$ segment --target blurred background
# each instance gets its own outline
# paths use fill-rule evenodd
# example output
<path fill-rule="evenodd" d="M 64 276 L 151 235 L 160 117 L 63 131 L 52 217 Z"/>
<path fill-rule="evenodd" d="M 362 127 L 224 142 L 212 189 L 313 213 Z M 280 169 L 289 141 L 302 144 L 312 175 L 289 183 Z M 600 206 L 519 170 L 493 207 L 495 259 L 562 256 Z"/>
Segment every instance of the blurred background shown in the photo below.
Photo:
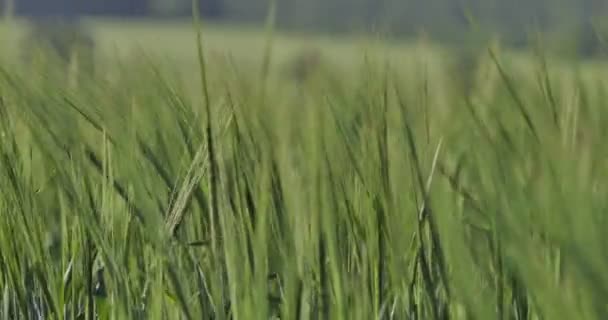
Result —
<path fill-rule="evenodd" d="M 587 55 L 599 54 L 600 36 L 607 29 L 608 1 L 602 0 L 306 0 L 279 0 L 277 11 L 277 23 L 280 28 L 285 29 L 319 33 L 354 32 L 374 30 L 391 36 L 414 37 L 422 33 L 438 41 L 458 43 L 499 35 L 503 43 L 513 46 L 526 46 L 532 33 L 541 32 L 554 43 L 559 42 L 578 45 L 580 52 Z M 1 0 L 3 14 L 34 18 L 56 16 L 67 17 L 85 16 L 106 17 L 171 19 L 187 17 L 191 15 L 191 0 L 185 0 Z M 201 13 L 209 20 L 240 25 L 262 24 L 269 8 L 268 0 L 200 0 Z"/>
<path fill-rule="evenodd" d="M 499 43 L 503 50 L 527 54 L 542 44 L 543 50 L 556 57 L 584 61 L 601 62 L 607 51 L 606 41 L 608 33 L 608 1 L 604 0 L 276 0 L 199 0 L 200 13 L 204 20 L 207 48 L 215 57 L 234 58 L 244 65 L 259 65 L 268 37 L 265 27 L 270 11 L 274 12 L 273 64 L 289 64 L 297 75 L 322 58 L 334 64 L 348 64 L 357 57 L 361 57 L 361 39 L 375 39 L 403 62 L 409 54 L 427 56 L 438 55 L 456 57 L 459 70 L 469 70 L 488 43 Z M 187 73 L 197 61 L 191 17 L 192 1 L 186 0 L 0 0 L 0 10 L 4 19 L 0 20 L 1 56 L 32 58 L 32 47 L 48 42 L 65 59 L 75 43 L 103 57 L 142 57 L 132 51 L 142 49 L 147 56 L 162 55 Z M 420 40 L 433 50 L 413 53 L 412 47 L 419 49 Z"/>

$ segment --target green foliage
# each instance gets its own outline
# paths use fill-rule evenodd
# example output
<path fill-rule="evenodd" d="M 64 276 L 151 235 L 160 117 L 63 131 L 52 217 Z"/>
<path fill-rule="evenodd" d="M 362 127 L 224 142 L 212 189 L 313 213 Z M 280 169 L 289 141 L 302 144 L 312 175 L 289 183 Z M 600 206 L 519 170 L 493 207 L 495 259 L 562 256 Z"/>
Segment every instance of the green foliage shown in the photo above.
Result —
<path fill-rule="evenodd" d="M 284 74 L 290 79 L 300 83 L 310 81 L 314 76 L 323 66 L 324 58 L 322 52 L 316 48 L 303 48 L 296 53 L 286 64 L 284 67 Z"/>
<path fill-rule="evenodd" d="M 5 62 L 0 69 L 0 319 L 272 319 L 605 319 L 608 259 L 604 253 L 608 183 L 606 177 L 606 89 L 599 72 L 568 73 L 538 52 L 535 63 L 518 61 L 495 48 L 462 54 L 463 68 L 474 64 L 466 94 L 453 78 L 452 62 L 430 58 L 430 48 L 411 59 L 380 59 L 370 49 L 362 63 L 341 74 L 321 63 L 315 80 L 303 84 L 263 68 L 245 68 L 247 62 L 229 59 L 224 65 L 206 54 L 208 48 L 200 45 L 198 57 L 202 86 L 191 92 L 157 64 L 142 60 L 142 53 L 129 60 L 99 65 L 105 73 L 85 74 L 75 85 L 52 80 L 66 69 L 54 64 L 24 69 Z"/>
<path fill-rule="evenodd" d="M 607 14 L 608 8 L 603 0 L 463 0 L 416 0 L 410 1 L 388 0 L 285 0 L 279 2 L 278 19 L 282 27 L 296 29 L 331 31 L 349 31 L 362 29 L 388 32 L 392 35 L 402 35 L 411 36 L 423 31 L 435 39 L 448 42 L 459 43 L 471 33 L 484 36 L 486 41 L 489 37 L 500 35 L 504 43 L 521 47 L 528 45 L 528 39 L 538 31 L 552 33 L 557 27 L 561 30 L 567 29 L 572 36 L 567 40 L 575 40 L 580 37 L 592 37 L 591 30 L 587 29 L 574 33 L 582 26 Z M 224 0 L 227 17 L 237 21 L 241 19 L 263 21 L 268 2 L 264 0 Z"/>
<path fill-rule="evenodd" d="M 335 32 L 369 31 L 386 33 L 391 36 L 413 37 L 424 31 L 433 39 L 459 45 L 473 34 L 483 42 L 498 35 L 509 46 L 522 48 L 530 44 L 528 40 L 538 32 L 547 33 L 557 41 L 556 45 L 572 44 L 579 46 L 575 51 L 588 56 L 596 55 L 598 47 L 591 24 L 601 22 L 608 14 L 608 6 L 606 0 L 389 0 L 282 0 L 277 2 L 277 16 L 278 26 L 287 29 L 310 31 Z M 191 15 L 191 0 L 139 0 L 125 6 L 123 1 L 117 0 L 107 3 L 100 0 L 88 1 L 80 6 L 53 4 L 46 0 L 31 0 L 17 7 L 17 11 L 27 15 L 44 16 L 55 10 L 60 15 L 88 14 L 117 15 L 149 15 L 157 17 L 182 17 Z M 267 0 L 198 0 L 202 14 L 206 17 L 241 23 L 264 23 L 271 1 Z M 559 37 L 554 36 L 555 30 L 560 30 Z"/>
<path fill-rule="evenodd" d="M 71 62 L 77 62 L 82 69 L 91 71 L 94 64 L 94 57 L 95 45 L 93 37 L 84 26 L 75 21 L 49 19 L 32 21 L 29 29 L 26 35 L 22 40 L 21 49 L 21 55 L 25 63 L 31 64 L 35 64 L 37 60 L 47 57 L 52 57 L 54 61 L 63 64 L 68 64 Z"/>
<path fill-rule="evenodd" d="M 192 0 L 150 0 L 142 3 L 146 5 L 145 12 L 154 16 L 164 16 L 168 17 L 183 16 L 190 16 L 192 13 Z M 199 11 L 206 16 L 214 18 L 220 16 L 224 13 L 223 4 L 223 0 L 198 0 L 199 6 Z"/>
<path fill-rule="evenodd" d="M 149 8 L 152 12 L 163 15 L 170 15 L 183 14 L 184 12 L 188 12 L 191 8 L 191 1 L 177 0 L 153 0 L 149 2 Z"/>

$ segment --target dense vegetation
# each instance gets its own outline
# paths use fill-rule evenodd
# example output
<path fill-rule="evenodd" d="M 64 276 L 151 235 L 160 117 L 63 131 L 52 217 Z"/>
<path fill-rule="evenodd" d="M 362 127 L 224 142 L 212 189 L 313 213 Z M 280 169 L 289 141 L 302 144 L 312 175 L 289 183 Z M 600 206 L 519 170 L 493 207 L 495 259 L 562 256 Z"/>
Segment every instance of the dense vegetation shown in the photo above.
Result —
<path fill-rule="evenodd" d="M 6 61 L 0 71 L 0 319 L 267 319 L 273 316 L 293 319 L 604 319 L 608 311 L 604 300 L 608 287 L 605 241 L 607 197 L 607 87 L 600 72 L 560 66 L 545 58 L 541 46 L 527 63 L 518 63 L 492 45 L 465 64 L 446 62 L 443 55 L 420 45 L 415 58 L 384 58 L 381 51 L 361 53 L 361 63 L 342 70 L 320 58 L 296 59 L 297 69 L 308 69 L 306 77 L 273 71 L 271 46 L 254 65 L 199 48 L 199 85 L 192 95 L 191 86 L 142 54 L 125 61 L 105 60 L 93 71 L 81 68 L 72 57 L 67 64 L 54 62 L 51 52 L 24 68 Z"/>

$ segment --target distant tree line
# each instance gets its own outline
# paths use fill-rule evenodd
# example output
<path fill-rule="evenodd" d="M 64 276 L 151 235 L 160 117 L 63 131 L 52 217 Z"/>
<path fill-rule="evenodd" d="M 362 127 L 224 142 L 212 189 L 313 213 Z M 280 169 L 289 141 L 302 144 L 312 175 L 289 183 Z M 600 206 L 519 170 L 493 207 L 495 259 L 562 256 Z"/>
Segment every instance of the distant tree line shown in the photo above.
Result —
<path fill-rule="evenodd" d="M 434 39 L 451 42 L 458 44 L 483 40 L 498 35 L 504 44 L 514 46 L 526 46 L 530 44 L 531 37 L 540 32 L 549 41 L 574 47 L 580 54 L 593 55 L 606 49 L 601 47 L 608 32 L 608 0 L 278 0 L 278 24 L 284 28 L 303 29 L 338 32 L 372 28 L 392 35 L 403 36 L 416 36 L 422 33 Z M 265 18 L 268 0 L 223 0 L 228 18 L 239 21 L 246 20 L 261 21 Z"/>
<path fill-rule="evenodd" d="M 394 35 L 415 35 L 423 32 L 437 39 L 463 42 L 465 35 L 482 37 L 499 33 L 504 41 L 513 45 L 523 45 L 532 31 L 539 31 L 562 36 L 567 36 L 592 48 L 598 26 L 608 26 L 605 21 L 608 16 L 608 0 L 277 0 L 278 5 L 277 18 L 280 27 L 286 28 L 336 32 L 376 28 Z M 191 15 L 191 0 L 11 0 L 15 3 L 18 15 L 41 16 L 53 14 L 70 16 L 76 14 L 135 16 L 149 15 L 163 17 Z M 201 12 L 204 16 L 238 22 L 263 22 L 266 16 L 269 0 L 200 0 Z"/>
<path fill-rule="evenodd" d="M 13 0 L 15 3 L 15 14 L 33 18 L 58 17 L 66 18 L 84 15 L 93 16 L 97 15 L 110 16 L 160 16 L 165 15 L 170 16 L 191 15 L 191 0 L 75 0 Z M 222 14 L 222 0 L 200 0 L 200 7 L 202 15 L 216 17 Z M 11 0 L 0 0 L 7 2 Z"/>

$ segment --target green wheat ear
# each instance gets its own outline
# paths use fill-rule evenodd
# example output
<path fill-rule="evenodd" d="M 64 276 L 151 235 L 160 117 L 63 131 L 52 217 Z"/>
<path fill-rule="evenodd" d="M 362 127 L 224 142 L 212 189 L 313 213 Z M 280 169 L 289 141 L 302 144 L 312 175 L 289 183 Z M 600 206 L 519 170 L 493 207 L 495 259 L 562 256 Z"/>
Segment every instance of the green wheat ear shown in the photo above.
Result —
<path fill-rule="evenodd" d="M 605 319 L 608 284 L 605 238 L 608 183 L 606 176 L 606 88 L 602 62 L 558 60 L 539 44 L 535 51 L 514 54 L 494 47 L 486 53 L 471 55 L 471 74 L 458 71 L 456 62 L 429 45 L 423 53 L 382 43 L 379 51 L 358 52 L 353 41 L 314 41 L 323 55 L 302 63 L 312 65 L 305 88 L 274 65 L 292 66 L 305 42 L 295 35 L 285 36 L 275 26 L 274 13 L 285 9 L 282 2 L 271 2 L 265 31 L 257 49 L 239 47 L 246 55 L 232 54 L 229 65 L 215 64 L 205 53 L 229 42 L 230 35 L 210 23 L 202 30 L 195 0 L 193 23 L 167 41 L 196 34 L 182 46 L 193 51 L 167 66 L 152 47 L 143 46 L 146 59 L 102 56 L 98 62 L 103 73 L 79 74 L 74 86 L 61 80 L 66 68 L 59 63 L 22 64 L 0 59 L 0 319 L 14 319 Z M 147 41 L 140 28 L 97 22 L 98 33 L 120 40 L 135 34 Z M 39 54 L 47 62 L 55 60 L 47 50 Z M 343 68 L 330 68 L 328 61 L 338 61 Z"/>

